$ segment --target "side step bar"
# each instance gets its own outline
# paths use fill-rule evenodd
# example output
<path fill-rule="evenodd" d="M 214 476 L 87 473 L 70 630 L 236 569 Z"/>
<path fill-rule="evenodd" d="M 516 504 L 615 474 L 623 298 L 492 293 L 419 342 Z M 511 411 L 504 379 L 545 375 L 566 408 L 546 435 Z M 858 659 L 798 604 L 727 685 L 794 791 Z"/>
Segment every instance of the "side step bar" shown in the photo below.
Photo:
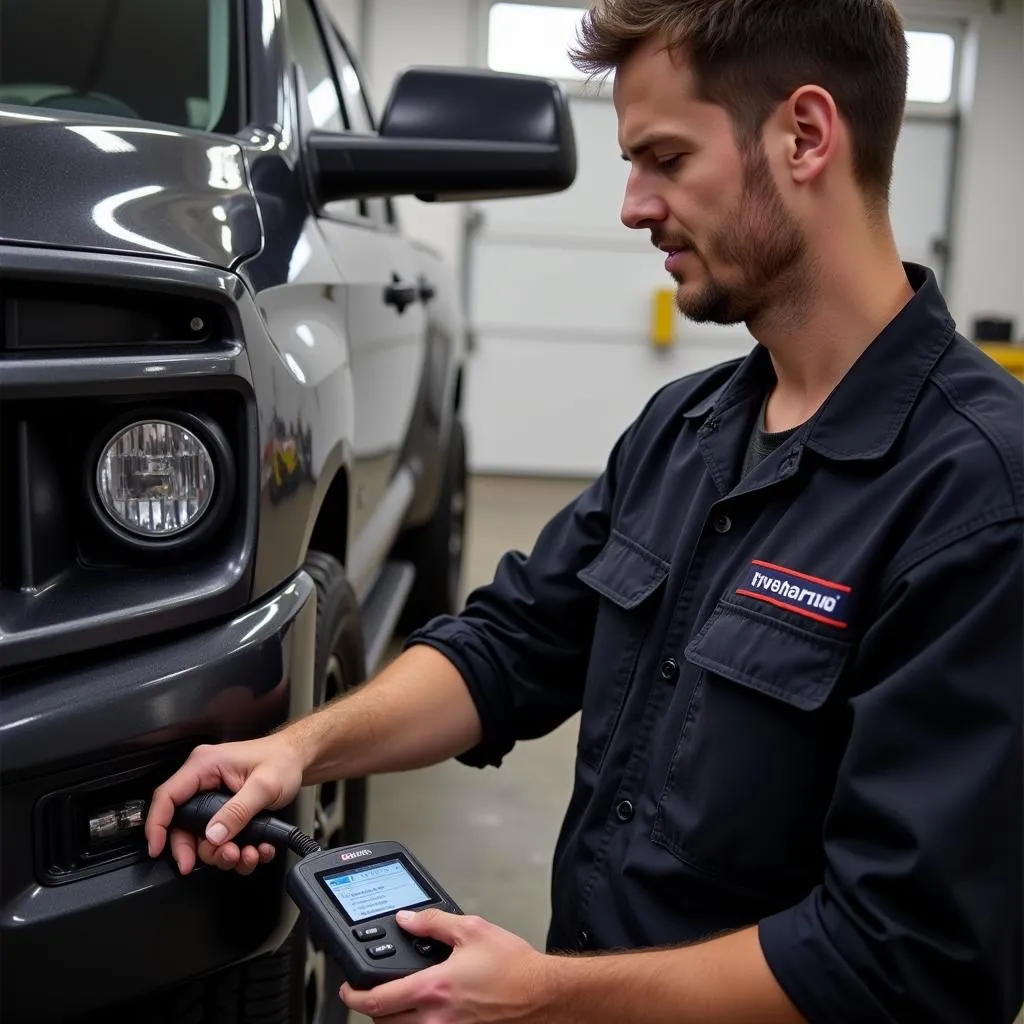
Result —
<path fill-rule="evenodd" d="M 363 627 L 367 677 L 371 678 L 379 669 L 415 580 L 415 568 L 410 562 L 392 561 L 384 565 L 362 607 L 362 623 Z"/>

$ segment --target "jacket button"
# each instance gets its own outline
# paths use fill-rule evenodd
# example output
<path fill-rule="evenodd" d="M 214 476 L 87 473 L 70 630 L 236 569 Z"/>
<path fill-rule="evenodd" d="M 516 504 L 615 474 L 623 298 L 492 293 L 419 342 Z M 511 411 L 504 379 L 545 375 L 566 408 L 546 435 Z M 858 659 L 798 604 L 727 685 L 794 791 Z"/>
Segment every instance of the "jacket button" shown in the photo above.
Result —
<path fill-rule="evenodd" d="M 663 679 L 669 682 L 675 682 L 679 676 L 679 666 L 676 660 L 669 658 L 662 662 L 660 669 L 660 674 Z"/>
<path fill-rule="evenodd" d="M 616 814 L 619 820 L 624 823 L 631 821 L 634 815 L 634 805 L 628 800 L 622 800 L 616 807 Z"/>
<path fill-rule="evenodd" d="M 716 531 L 720 534 L 728 533 L 732 527 L 732 521 L 730 517 L 724 514 L 718 516 L 714 519 L 713 526 Z"/>
<path fill-rule="evenodd" d="M 576 942 L 579 949 L 585 949 L 589 946 L 590 938 L 589 934 L 586 929 L 580 929 L 577 935 Z"/>

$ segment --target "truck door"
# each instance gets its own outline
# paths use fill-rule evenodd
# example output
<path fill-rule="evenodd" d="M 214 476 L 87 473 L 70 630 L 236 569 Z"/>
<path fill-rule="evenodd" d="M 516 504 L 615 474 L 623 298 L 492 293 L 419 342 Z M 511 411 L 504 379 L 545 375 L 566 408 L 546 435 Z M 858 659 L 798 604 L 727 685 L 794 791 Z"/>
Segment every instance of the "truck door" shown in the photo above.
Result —
<path fill-rule="evenodd" d="M 353 530 L 358 534 L 380 506 L 393 475 L 411 418 L 426 345 L 426 313 L 416 275 L 415 253 L 395 230 L 385 201 L 344 200 L 330 203 L 317 213 L 318 224 L 343 283 L 345 316 L 354 388 Z M 336 35 L 309 0 L 287 0 L 288 35 L 306 78 L 307 98 L 312 121 L 319 129 L 361 133 L 372 131 L 359 77 Z"/>

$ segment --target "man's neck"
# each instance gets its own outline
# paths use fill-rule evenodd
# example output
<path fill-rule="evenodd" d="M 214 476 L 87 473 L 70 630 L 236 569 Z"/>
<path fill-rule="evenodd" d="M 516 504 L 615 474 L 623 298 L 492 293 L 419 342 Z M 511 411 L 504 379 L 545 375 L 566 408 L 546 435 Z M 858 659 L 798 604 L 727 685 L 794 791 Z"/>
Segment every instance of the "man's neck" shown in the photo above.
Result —
<path fill-rule="evenodd" d="M 815 413 L 866 349 L 914 295 L 894 244 L 887 240 L 880 244 L 859 246 L 855 256 L 848 246 L 837 260 L 820 261 L 802 275 L 802 283 L 790 289 L 791 299 L 773 308 L 749 327 L 753 335 L 770 353 L 778 381 L 765 410 L 765 428 L 772 433 L 796 427 Z"/>

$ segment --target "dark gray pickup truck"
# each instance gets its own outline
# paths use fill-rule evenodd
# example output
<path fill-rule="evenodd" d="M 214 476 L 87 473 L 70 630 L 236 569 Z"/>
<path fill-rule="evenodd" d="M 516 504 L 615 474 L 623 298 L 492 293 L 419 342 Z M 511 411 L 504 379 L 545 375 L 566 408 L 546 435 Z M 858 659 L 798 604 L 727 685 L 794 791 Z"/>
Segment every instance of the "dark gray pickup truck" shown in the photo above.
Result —
<path fill-rule="evenodd" d="M 14 1021 L 292 1022 L 342 1020 L 335 975 L 282 891 L 286 857 L 246 878 L 205 868 L 180 878 L 169 859 L 149 860 L 140 828 L 147 798 L 199 743 L 258 736 L 349 689 L 375 670 L 392 636 L 456 605 L 465 504 L 465 442 L 460 419 L 465 331 L 452 269 L 404 234 L 391 199 L 406 194 L 430 201 L 540 194 L 566 188 L 576 175 L 573 135 L 565 98 L 553 82 L 466 70 L 414 69 L 401 75 L 377 124 L 355 60 L 318 0 L 0 0 L 0 834 L 0 1019 Z M 307 791 L 283 814 L 328 846 L 363 838 L 366 791 L 364 780 Z"/>

